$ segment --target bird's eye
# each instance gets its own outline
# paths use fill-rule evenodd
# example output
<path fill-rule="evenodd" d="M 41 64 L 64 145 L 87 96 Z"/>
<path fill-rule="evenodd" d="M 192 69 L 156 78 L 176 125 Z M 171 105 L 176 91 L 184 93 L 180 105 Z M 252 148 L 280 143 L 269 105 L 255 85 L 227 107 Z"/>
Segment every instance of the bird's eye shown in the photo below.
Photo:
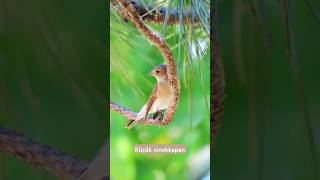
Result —
<path fill-rule="evenodd" d="M 158 75 L 159 71 L 159 70 L 157 70 L 156 72 Z"/>

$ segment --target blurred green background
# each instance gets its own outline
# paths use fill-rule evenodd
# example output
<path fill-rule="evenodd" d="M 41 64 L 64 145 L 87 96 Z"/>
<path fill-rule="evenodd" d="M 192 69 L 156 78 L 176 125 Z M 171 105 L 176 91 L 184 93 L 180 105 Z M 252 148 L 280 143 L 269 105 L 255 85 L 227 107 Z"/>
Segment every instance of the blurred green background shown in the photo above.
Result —
<path fill-rule="evenodd" d="M 292 34 L 292 46 L 294 50 L 293 58 L 296 65 L 292 66 L 292 62 L 288 60 L 288 55 L 283 0 L 260 1 L 236 0 L 234 1 L 218 1 L 217 6 L 218 11 L 217 20 L 217 36 L 220 44 L 221 54 L 225 69 L 226 91 L 225 108 L 220 132 L 217 136 L 215 147 L 215 152 L 212 156 L 212 178 L 218 180 L 316 180 L 315 170 L 320 172 L 319 165 L 314 165 L 320 161 L 320 72 L 320 57 L 319 53 L 320 47 L 320 25 L 313 17 L 304 0 L 295 0 L 289 1 L 290 23 Z M 310 0 L 312 7 L 316 10 L 319 18 L 320 12 L 320 1 Z M 309 117 L 315 145 L 311 144 L 310 131 L 306 125 Z M 300 89 L 304 89 L 303 96 L 299 95 Z M 304 105 L 301 100 L 304 95 L 306 102 Z M 256 10 L 256 14 L 252 9 L 252 1 Z M 316 158 L 313 152 L 318 153 Z"/>
<path fill-rule="evenodd" d="M 33 0 L 29 1 L 1 0 L 0 5 L 0 125 L 15 130 L 36 141 L 53 147 L 83 160 L 89 161 L 106 139 L 108 120 L 106 110 L 106 87 L 107 79 L 106 75 L 108 71 L 106 38 L 107 32 L 106 5 L 105 1 L 47 1 Z M 4 153 L 0 151 L 0 180 L 35 179 L 44 180 L 59 179 L 45 170 L 33 167 L 26 163 Z"/>
<path fill-rule="evenodd" d="M 317 179 L 314 172 L 319 169 L 315 161 L 320 161 L 319 153 L 320 145 L 320 115 L 319 54 L 320 28 L 304 1 L 292 0 L 290 5 L 293 47 L 295 51 L 294 58 L 300 74 L 294 73 L 292 65 L 288 59 L 283 2 L 279 0 L 265 1 L 233 0 L 235 1 L 220 1 L 213 4 L 218 10 L 216 30 L 225 67 L 226 87 L 226 99 L 222 125 L 215 144 L 215 152 L 212 156 L 212 178 L 220 180 L 256 179 L 275 180 L 310 180 Z M 107 67 L 106 40 L 106 2 L 60 1 L 45 1 L 33 0 L 26 2 L 11 0 L 1 0 L 0 6 L 0 125 L 14 129 L 39 142 L 44 143 L 88 161 L 92 158 L 100 145 L 105 141 L 108 115 L 105 110 L 106 76 Z M 194 162 L 189 168 L 192 157 L 199 157 L 198 153 L 206 154 L 209 141 L 209 116 L 208 109 L 209 87 L 209 53 L 205 51 L 204 57 L 197 63 L 184 57 L 185 52 L 177 47 L 178 29 L 169 28 L 166 37 L 178 61 L 178 71 L 181 84 L 181 98 L 174 122 L 166 127 L 146 127 L 140 126 L 130 130 L 123 128 L 127 120 L 116 113 L 110 113 L 111 137 L 111 178 L 118 179 L 175 179 L 186 179 L 197 167 Z M 155 82 L 147 73 L 156 65 L 164 62 L 161 56 L 130 24 L 119 24 L 111 14 L 110 67 L 111 100 L 137 112 L 147 98 Z M 53 175 L 0 152 L 0 179 L 58 179 Z M 164 155 L 154 156 L 132 154 L 132 146 L 137 143 L 170 143 L 187 145 L 187 155 Z M 311 139 L 303 109 L 309 114 L 313 137 L 315 144 L 310 143 Z M 319 12 L 320 1 L 310 0 L 313 8 Z M 302 105 L 299 93 L 303 87 L 306 104 Z M 161 32 L 161 27 L 152 25 L 155 30 Z M 252 9 L 252 1 L 256 9 L 256 14 Z"/>
<path fill-rule="evenodd" d="M 135 179 L 144 180 L 155 179 L 159 180 L 170 179 L 209 179 L 210 150 L 209 146 L 210 142 L 209 116 L 210 70 L 210 54 L 208 36 L 204 35 L 205 33 L 199 26 L 194 27 L 194 36 L 189 36 L 188 33 L 193 33 L 190 27 L 185 27 L 183 34 L 179 25 L 175 26 L 169 26 L 165 30 L 163 25 L 156 25 L 148 22 L 150 28 L 165 38 L 169 46 L 178 65 L 178 70 L 181 88 L 181 96 L 173 122 L 167 126 L 159 127 L 138 125 L 131 129 L 124 128 L 128 120 L 115 112 L 110 112 L 111 179 L 118 180 L 131 180 Z M 128 108 L 136 112 L 143 106 L 151 92 L 157 80 L 147 74 L 156 66 L 165 62 L 157 48 L 149 43 L 133 26 L 130 22 L 126 23 L 117 16 L 114 11 L 110 12 L 110 100 Z M 134 144 L 185 144 L 187 153 L 175 155 L 173 154 L 159 154 L 155 155 L 134 153 Z M 194 45 L 194 42 L 198 42 L 201 50 L 197 49 Z M 159 4 L 156 5 L 168 7 L 167 4 Z M 184 35 L 182 39 L 178 39 L 180 35 Z M 203 52 L 202 56 L 196 53 Z"/>

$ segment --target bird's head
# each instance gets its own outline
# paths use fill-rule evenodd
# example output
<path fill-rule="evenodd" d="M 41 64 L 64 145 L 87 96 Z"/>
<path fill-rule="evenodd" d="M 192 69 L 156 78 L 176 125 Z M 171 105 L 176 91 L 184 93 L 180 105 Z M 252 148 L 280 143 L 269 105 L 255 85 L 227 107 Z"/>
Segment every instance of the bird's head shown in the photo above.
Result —
<path fill-rule="evenodd" d="M 164 64 L 160 64 L 162 65 L 159 65 L 152 70 L 149 74 L 149 75 L 154 76 L 157 80 L 158 81 L 168 80 L 167 79 L 167 66 Z"/>

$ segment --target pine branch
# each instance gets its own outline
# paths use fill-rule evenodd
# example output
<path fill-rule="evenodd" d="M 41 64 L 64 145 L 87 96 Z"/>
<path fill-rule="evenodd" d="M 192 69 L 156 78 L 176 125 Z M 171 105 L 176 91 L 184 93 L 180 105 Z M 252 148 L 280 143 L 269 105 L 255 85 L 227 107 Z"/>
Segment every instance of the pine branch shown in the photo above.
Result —
<path fill-rule="evenodd" d="M 137 113 L 132 111 L 129 109 L 118 104 L 111 102 L 110 105 L 110 109 L 116 112 L 117 112 L 123 116 L 128 119 L 135 119 L 135 118 L 137 115 Z M 161 122 L 159 121 L 155 121 L 155 120 L 151 118 L 146 118 L 148 119 L 141 119 L 139 122 L 140 124 L 148 126 L 154 125 L 155 126 L 163 126 Z"/>
<path fill-rule="evenodd" d="M 199 22 L 199 18 L 197 17 L 195 12 L 183 12 L 182 17 L 182 22 L 180 22 L 180 17 L 179 11 L 173 8 L 159 7 L 155 7 L 151 5 L 150 4 L 146 5 L 142 3 L 138 0 L 125 0 L 126 4 L 130 4 L 135 9 L 137 14 L 141 17 L 144 22 L 148 23 L 152 22 L 153 23 L 159 24 L 166 23 L 169 25 L 180 24 L 180 23 L 187 24 L 195 24 Z M 130 20 L 129 19 L 127 15 L 120 9 L 115 5 L 114 0 L 111 3 L 116 12 L 126 21 Z"/>
<path fill-rule="evenodd" d="M 80 175 L 88 166 L 87 162 L 77 159 L 69 155 L 52 148 L 46 145 L 40 144 L 24 137 L 23 135 L 16 132 L 12 130 L 0 127 L 0 150 L 10 154 L 14 156 L 19 159 L 23 160 L 30 164 L 34 166 L 43 168 L 53 173 L 58 176 L 63 178 L 74 179 Z"/>
<path fill-rule="evenodd" d="M 220 52 L 215 31 L 214 28 L 211 28 L 210 37 L 210 57 L 212 66 L 210 69 L 210 76 L 212 77 L 210 85 L 211 93 L 210 92 L 211 102 L 211 113 L 210 117 L 211 117 L 210 121 L 211 121 L 210 125 L 211 137 L 211 144 L 213 148 L 214 146 L 214 142 L 215 136 L 221 124 L 223 110 L 224 98 L 224 88 L 225 84 L 224 77 L 224 70 L 222 60 L 221 62 Z M 211 27 L 216 27 L 214 16 L 216 19 L 216 9 L 211 15 L 212 20 L 211 23 Z"/>
<path fill-rule="evenodd" d="M 166 112 L 162 121 L 158 122 L 158 126 L 162 126 L 167 125 L 174 120 L 173 119 L 173 118 L 179 98 L 180 94 L 180 86 L 179 81 L 177 76 L 176 65 L 176 64 L 173 57 L 171 52 L 167 44 L 163 38 L 150 30 L 143 21 L 142 19 L 134 7 L 130 4 L 128 0 L 116 0 L 116 1 L 127 15 L 129 19 L 134 25 L 137 29 L 139 31 L 153 44 L 158 48 L 166 63 L 167 67 L 168 79 L 171 93 L 173 97 L 170 102 Z"/>

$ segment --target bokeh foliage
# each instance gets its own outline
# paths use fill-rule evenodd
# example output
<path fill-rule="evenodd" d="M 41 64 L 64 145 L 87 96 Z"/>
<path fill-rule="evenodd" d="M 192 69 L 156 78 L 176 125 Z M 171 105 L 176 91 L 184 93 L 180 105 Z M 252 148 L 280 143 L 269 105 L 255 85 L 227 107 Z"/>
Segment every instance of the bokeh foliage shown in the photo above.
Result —
<path fill-rule="evenodd" d="M 205 147 L 210 142 L 209 119 L 209 113 L 210 57 L 208 36 L 200 24 L 192 29 L 179 24 L 174 26 L 157 25 L 150 23 L 147 25 L 153 30 L 165 38 L 172 51 L 177 63 L 179 77 L 181 85 L 181 95 L 175 116 L 175 120 L 168 126 L 160 127 L 143 126 L 139 125 L 130 130 L 124 128 L 127 120 L 114 111 L 110 115 L 111 139 L 111 179 L 188 179 L 193 168 L 189 167 L 190 159 L 194 154 Z M 153 77 L 148 76 L 148 72 L 157 65 L 165 63 L 158 49 L 147 41 L 144 36 L 137 31 L 130 22 L 127 23 L 120 19 L 115 12 L 111 11 L 110 20 L 110 60 L 111 64 L 110 71 L 110 95 L 111 101 L 127 107 L 136 112 L 138 112 L 147 99 L 156 81 Z M 139 155 L 134 153 L 133 144 L 185 144 L 188 152 L 184 155 Z M 168 4 L 152 2 L 157 7 L 172 7 L 177 8 L 180 1 L 176 1 L 170 6 L 171 0 Z M 201 44 L 201 51 L 197 47 L 196 43 Z M 210 162 L 207 158 L 203 163 Z M 185 5 L 191 2 L 184 1 Z M 186 28 L 182 33 L 181 28 Z"/>
<path fill-rule="evenodd" d="M 292 61 L 288 60 L 289 54 L 287 45 L 284 4 L 285 1 L 277 1 L 237 0 L 235 1 L 224 1 L 217 3 L 218 12 L 217 35 L 219 40 L 222 58 L 225 66 L 226 94 L 225 106 L 222 124 L 215 146 L 215 152 L 213 156 L 212 177 L 218 180 L 258 180 L 316 180 L 315 171 L 319 171 L 319 166 L 314 165 L 317 160 L 319 163 L 320 141 L 319 137 L 320 127 L 320 96 L 319 69 L 320 65 L 319 54 L 320 27 L 304 1 L 293 0 L 289 1 L 290 23 L 292 34 L 291 38 L 294 51 L 293 58 L 297 66 L 292 66 Z M 310 144 L 310 131 L 306 126 L 306 112 L 310 115 L 312 131 L 315 145 Z M 319 13 L 320 5 L 319 1 L 310 0 L 314 9 Z M 304 88 L 305 105 L 301 100 L 300 88 Z M 317 152 L 317 157 L 313 156 L 313 152 Z M 302 80 L 298 79 L 294 76 L 299 76 Z M 251 8 L 253 4 L 255 11 Z"/>
<path fill-rule="evenodd" d="M 106 96 L 107 71 L 106 38 L 106 3 L 97 1 L 87 2 L 73 1 L 45 1 L 33 0 L 29 1 L 1 0 L 0 5 L 0 125 L 15 130 L 36 141 L 53 147 L 87 161 L 91 160 L 105 140 L 107 131 Z M 0 179 L 10 180 L 25 179 L 44 180 L 59 179 L 45 170 L 34 167 L 7 154 L 0 152 Z"/>

